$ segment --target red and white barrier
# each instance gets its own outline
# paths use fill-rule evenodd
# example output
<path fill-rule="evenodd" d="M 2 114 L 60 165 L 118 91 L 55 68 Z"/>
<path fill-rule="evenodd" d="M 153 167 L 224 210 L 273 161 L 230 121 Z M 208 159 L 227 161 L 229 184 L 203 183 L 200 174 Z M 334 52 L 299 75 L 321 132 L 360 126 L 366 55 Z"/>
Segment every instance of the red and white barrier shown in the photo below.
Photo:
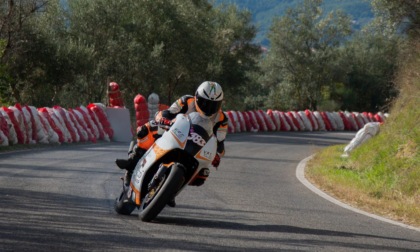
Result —
<path fill-rule="evenodd" d="M 305 130 L 309 131 L 313 131 L 313 127 L 311 122 L 304 111 L 300 111 L 296 113 L 300 116 L 300 117 L 303 122 L 305 129 Z"/>
<path fill-rule="evenodd" d="M 352 129 L 352 126 L 351 126 L 349 121 L 345 115 L 342 111 L 338 111 L 340 112 L 337 112 L 340 118 L 343 122 L 344 130 L 349 131 Z"/>
<path fill-rule="evenodd" d="M 249 119 L 251 126 L 251 130 L 252 132 L 256 132 L 260 130 L 260 125 L 259 125 L 254 112 L 252 111 L 248 111 L 246 112 L 249 118 Z"/>
<path fill-rule="evenodd" d="M 290 111 L 285 113 L 286 118 L 294 131 L 299 131 L 301 130 L 301 126 L 296 118 L 293 113 L 293 111 Z"/>
<path fill-rule="evenodd" d="M 308 109 L 307 108 L 304 112 L 309 121 L 310 121 L 313 131 L 317 131 L 319 130 L 319 126 L 317 121 L 315 117 L 314 116 L 313 112 Z"/>
<path fill-rule="evenodd" d="M 114 108 L 122 107 L 120 108 L 124 107 L 124 103 L 123 99 L 119 86 L 116 82 L 110 82 L 108 87 L 109 105 L 111 107 L 116 107 Z"/>
<path fill-rule="evenodd" d="M 241 127 L 238 115 L 236 111 L 231 111 L 232 121 L 234 129 L 235 132 L 240 133 L 241 131 Z"/>
<path fill-rule="evenodd" d="M 361 113 L 355 112 L 353 112 L 354 115 L 359 129 L 363 128 L 363 127 L 367 122 L 368 124 L 368 121 L 364 119 L 364 118 Z"/>
<path fill-rule="evenodd" d="M 149 121 L 149 116 L 150 116 L 148 108 L 147 102 L 144 96 L 140 94 L 138 94 L 134 99 L 134 104 L 136 116 L 136 125 L 137 127 L 141 127 L 141 126 Z"/>
<path fill-rule="evenodd" d="M 264 118 L 264 112 L 261 111 L 263 110 L 258 110 L 254 111 L 250 111 L 254 114 L 257 121 L 259 125 L 260 131 L 262 131 L 267 132 L 268 130 L 267 124 Z"/>
<path fill-rule="evenodd" d="M 155 113 L 159 111 L 159 96 L 155 93 L 153 93 L 148 96 L 148 102 L 147 102 L 149 114 L 149 120 L 151 120 L 155 118 Z"/>
<path fill-rule="evenodd" d="M 350 126 L 350 130 L 355 131 L 357 131 L 359 128 L 358 123 L 357 125 L 356 119 L 354 114 L 349 112 L 350 111 L 347 111 L 343 112 L 344 115 L 347 119 L 351 127 Z"/>
<path fill-rule="evenodd" d="M 261 110 L 258 110 L 258 111 L 261 115 L 262 116 L 267 127 L 267 130 L 270 131 L 276 131 L 276 126 L 274 122 L 269 115 L 265 112 Z"/>
<path fill-rule="evenodd" d="M 83 113 L 77 109 L 69 109 L 70 114 L 72 114 L 75 120 L 79 125 L 80 128 L 82 129 L 81 132 L 84 136 L 86 136 L 88 141 L 95 142 L 97 141 L 97 139 L 95 135 L 89 127 L 88 124 L 88 122 L 86 121 Z"/>
<path fill-rule="evenodd" d="M 72 109 L 66 109 L 59 106 L 36 108 L 33 106 L 22 106 L 18 104 L 14 106 L 4 107 L 0 107 L 0 145 L 3 146 L 18 144 L 30 144 L 39 143 L 43 144 L 54 143 L 70 143 L 102 140 L 109 141 L 113 135 L 113 130 L 108 121 L 103 104 L 98 103 L 96 104 L 90 104 L 86 107 L 82 106 Z"/>
<path fill-rule="evenodd" d="M 344 111 L 333 112 L 325 111 L 312 111 L 308 110 L 302 111 L 281 111 L 269 109 L 265 112 L 263 110 L 239 111 L 227 111 L 225 112 L 228 118 L 228 123 L 229 133 L 248 132 L 284 131 L 356 131 L 362 128 L 367 123 L 372 121 L 377 122 L 385 122 L 387 115 L 380 112 L 376 113 L 362 112 L 363 113 Z"/>
<path fill-rule="evenodd" d="M 235 133 L 235 129 L 236 127 L 234 125 L 234 119 L 231 111 L 227 111 L 226 114 L 228 118 L 228 133 Z"/>
<path fill-rule="evenodd" d="M 247 129 L 245 117 L 243 112 L 239 111 L 237 111 L 238 119 L 239 119 L 241 132 L 247 132 Z"/>
<path fill-rule="evenodd" d="M 8 146 L 9 144 L 9 136 L 8 138 L 9 132 L 9 128 L 8 123 L 4 115 L 0 111 L 0 145 L 3 146 Z"/>
<path fill-rule="evenodd" d="M 80 137 L 78 134 L 76 129 L 70 123 L 64 110 L 64 109 L 59 106 L 54 106 L 53 109 L 54 114 L 55 112 L 56 117 L 59 121 L 62 126 L 62 130 L 65 134 L 67 143 L 68 142 L 78 142 L 80 141 Z"/>
<path fill-rule="evenodd" d="M 250 120 L 251 120 L 247 112 L 240 112 L 242 115 L 244 119 L 246 132 L 252 132 L 253 130 L 253 128 Z"/>
<path fill-rule="evenodd" d="M 114 130 L 108 119 L 107 109 L 102 103 L 92 103 L 87 106 L 66 109 L 59 106 L 36 108 L 32 106 L 24 106 L 18 105 L 0 108 L 0 146 L 6 146 L 15 144 L 56 143 L 95 142 L 99 140 L 110 141 L 114 135 Z M 228 118 L 228 133 L 253 132 L 282 131 L 357 131 L 363 128 L 366 124 L 374 122 L 383 123 L 389 115 L 382 113 L 338 111 L 338 112 L 303 110 L 305 111 L 281 111 L 269 109 L 265 111 L 260 109 L 247 111 L 225 111 Z M 135 96 L 136 122 L 138 126 L 148 122 L 150 113 L 146 100 L 142 95 Z M 126 120 L 130 121 L 128 111 Z M 120 109 L 128 110 L 124 108 L 115 108 Z"/>
<path fill-rule="evenodd" d="M 281 130 L 281 124 L 280 117 L 278 113 L 270 109 L 268 111 L 267 109 L 267 114 L 271 119 L 273 122 L 275 126 L 275 129 L 273 130 L 277 131 Z"/>
<path fill-rule="evenodd" d="M 293 117 L 294 117 L 295 121 L 294 120 L 295 124 L 297 121 L 297 126 L 300 132 L 301 131 L 305 131 L 306 129 L 304 124 L 303 121 L 299 115 L 296 111 L 292 111 L 290 112 Z"/>
<path fill-rule="evenodd" d="M 288 122 L 285 116 L 284 112 L 280 111 L 276 111 L 278 110 L 274 111 L 278 114 L 281 122 L 281 128 L 279 128 L 283 131 L 290 131 L 292 127 L 291 126 Z"/>
<path fill-rule="evenodd" d="M 106 109 L 104 105 L 99 103 L 94 103 L 96 104 L 90 104 L 86 107 L 89 109 L 92 119 L 94 117 L 97 124 L 100 130 L 104 132 L 104 137 L 106 141 L 110 141 L 111 137 L 112 138 L 114 133 L 108 120 L 107 117 L 105 110 Z"/>

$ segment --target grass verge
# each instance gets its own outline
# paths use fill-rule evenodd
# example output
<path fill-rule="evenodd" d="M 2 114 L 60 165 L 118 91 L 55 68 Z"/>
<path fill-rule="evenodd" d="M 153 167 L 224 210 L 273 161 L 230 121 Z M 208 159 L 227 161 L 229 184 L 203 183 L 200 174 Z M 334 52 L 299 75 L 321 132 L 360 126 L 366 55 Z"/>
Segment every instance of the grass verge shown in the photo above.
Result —
<path fill-rule="evenodd" d="M 410 56 L 399 72 L 397 80 L 401 93 L 390 111 L 390 116 L 381 129 L 379 134 L 354 150 L 347 159 L 341 157 L 345 145 L 334 146 L 321 150 L 308 164 L 305 175 L 309 181 L 344 202 L 363 210 L 387 217 L 413 226 L 420 227 L 420 153 L 419 149 L 420 143 L 420 43 L 418 43 L 411 52 Z"/>

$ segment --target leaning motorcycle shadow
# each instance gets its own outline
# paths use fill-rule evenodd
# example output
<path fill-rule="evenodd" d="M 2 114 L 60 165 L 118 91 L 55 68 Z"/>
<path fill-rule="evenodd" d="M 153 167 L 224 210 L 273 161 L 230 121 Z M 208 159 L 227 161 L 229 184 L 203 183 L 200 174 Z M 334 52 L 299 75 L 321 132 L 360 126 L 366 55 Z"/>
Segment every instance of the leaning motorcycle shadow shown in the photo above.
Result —
<path fill-rule="evenodd" d="M 205 226 L 209 227 L 205 223 L 201 223 L 200 220 L 206 220 L 200 218 L 206 218 L 214 220 L 214 219 L 223 218 L 220 214 L 220 212 L 234 214 L 237 220 L 249 219 L 245 217 L 241 218 L 237 215 L 246 214 L 260 214 L 263 212 L 257 212 L 246 210 L 234 210 L 213 208 L 201 207 L 195 205 L 185 204 L 180 203 L 174 208 L 166 206 L 162 211 L 156 218 L 149 222 L 150 223 L 154 224 L 188 226 L 193 226 L 197 225 L 197 227 Z M 130 219 L 130 220 L 135 219 L 139 221 L 139 214 L 138 210 L 134 210 L 130 215 L 117 215 L 121 218 Z M 208 213 L 204 214 L 203 215 L 203 211 Z"/>
<path fill-rule="evenodd" d="M 306 227 L 302 227 L 287 225 L 282 225 L 264 224 L 254 225 L 236 222 L 235 221 L 219 220 L 203 219 L 179 217 L 160 216 L 152 222 L 157 225 L 173 225 L 183 227 L 190 227 L 214 229 L 239 231 L 258 232 L 271 232 L 304 235 L 329 236 L 344 237 L 353 237 L 375 238 L 393 240 L 408 240 L 391 237 L 379 236 L 370 234 L 356 233 L 341 231 L 336 231 L 324 229 L 317 229 Z"/>
<path fill-rule="evenodd" d="M 248 224 L 254 220 L 245 218 L 247 217 L 238 218 L 238 215 L 235 219 L 227 220 L 225 219 L 221 220 L 221 216 L 217 214 L 210 213 L 219 210 L 215 209 L 206 209 L 210 212 L 207 216 L 200 211 L 200 214 L 196 214 L 189 212 L 192 208 L 202 210 L 207 208 L 194 207 L 180 204 L 174 208 L 164 209 L 161 214 L 154 219 L 149 224 L 155 225 L 185 227 L 190 227 L 206 229 L 231 230 L 234 231 L 262 232 L 263 233 L 270 232 L 303 235 L 314 235 L 322 237 L 325 236 L 347 237 L 356 238 L 354 237 L 374 238 L 407 241 L 409 240 L 392 237 L 380 236 L 364 233 L 357 233 L 322 229 L 318 229 L 307 227 L 301 227 L 289 225 L 261 224 Z M 223 209 L 223 212 L 230 211 L 240 214 L 248 211 L 233 210 Z M 138 218 L 138 214 L 137 212 L 125 217 L 132 219 L 133 218 Z M 253 213 L 258 214 L 258 212 L 254 212 Z M 186 212 L 182 210 L 188 210 Z"/>
<path fill-rule="evenodd" d="M 353 238 L 357 237 L 370 238 L 374 238 L 392 240 L 408 241 L 409 240 L 392 237 L 380 236 L 364 233 L 357 233 L 341 231 L 337 231 L 324 229 L 317 229 L 306 227 L 302 227 L 287 225 L 282 225 L 264 224 L 254 225 L 224 220 L 199 219 L 195 218 L 174 217 L 166 216 L 160 216 L 153 222 L 157 225 L 173 225 L 181 227 L 190 227 L 214 229 L 225 230 L 255 232 L 283 233 L 301 235 L 313 235 L 322 237 L 323 236 L 348 237 Z"/>

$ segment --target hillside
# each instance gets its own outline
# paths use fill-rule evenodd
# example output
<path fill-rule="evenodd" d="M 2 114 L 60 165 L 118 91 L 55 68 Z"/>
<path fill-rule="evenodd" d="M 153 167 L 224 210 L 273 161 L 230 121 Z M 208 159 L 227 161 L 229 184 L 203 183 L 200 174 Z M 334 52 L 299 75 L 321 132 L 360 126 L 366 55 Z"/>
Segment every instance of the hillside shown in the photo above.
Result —
<path fill-rule="evenodd" d="M 397 75 L 396 82 L 401 92 L 393 105 L 388 119 L 381 129 L 378 135 L 354 150 L 348 159 L 341 158 L 344 146 L 335 146 L 324 149 L 317 154 L 313 160 L 309 163 L 306 176 L 319 187 L 345 202 L 360 208 L 420 228 L 420 154 L 419 150 L 420 142 L 420 129 L 419 125 L 420 111 L 419 103 L 420 91 L 420 42 L 410 45 L 411 51 L 404 55 L 404 61 Z"/>
<path fill-rule="evenodd" d="M 269 30 L 273 18 L 283 15 L 288 8 L 292 8 L 302 2 L 302 0 L 225 0 L 215 0 L 216 5 L 221 3 L 237 5 L 239 8 L 249 10 L 253 16 L 253 21 L 259 29 L 256 39 L 256 42 L 267 46 L 269 42 L 266 37 L 266 35 Z M 324 0 L 323 8 L 325 13 L 327 13 L 333 10 L 342 10 L 354 18 L 354 29 L 359 29 L 373 18 L 373 14 L 369 2 L 362 0 L 342 1 L 344 0 Z"/>

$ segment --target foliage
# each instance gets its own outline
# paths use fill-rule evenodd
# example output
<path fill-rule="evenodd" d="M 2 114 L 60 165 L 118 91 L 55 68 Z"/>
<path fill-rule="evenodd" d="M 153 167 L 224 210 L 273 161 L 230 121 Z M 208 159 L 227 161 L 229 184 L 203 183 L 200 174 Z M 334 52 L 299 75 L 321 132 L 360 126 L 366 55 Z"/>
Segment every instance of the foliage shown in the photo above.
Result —
<path fill-rule="evenodd" d="M 420 63 L 420 43 L 416 41 L 410 43 L 410 50 L 404 51 L 401 57 L 404 62 L 399 68 L 396 80 L 400 93 L 391 109 L 390 116 L 382 127 L 379 134 L 354 150 L 348 159 L 340 158 L 344 146 L 334 146 L 321 151 L 310 164 L 308 172 L 309 177 L 345 201 L 358 204 L 361 208 L 367 208 L 371 211 L 404 221 L 409 224 L 420 225 L 420 186 L 418 182 L 420 178 L 420 130 L 418 126 L 420 122 L 420 109 L 419 105 L 420 89 L 420 79 L 419 75 Z"/>
<path fill-rule="evenodd" d="M 255 39 L 256 43 L 259 43 L 264 46 L 269 47 L 270 42 L 267 38 L 273 19 L 285 15 L 288 9 L 292 8 L 294 9 L 302 3 L 302 0 L 257 0 L 259 1 L 251 0 L 214 0 L 215 4 L 233 4 L 242 9 L 252 11 L 252 21 L 258 26 L 258 31 Z M 351 16 L 353 28 L 358 30 L 368 23 L 369 23 L 373 16 L 369 1 L 363 0 L 354 0 L 350 1 L 336 0 L 324 0 L 324 1 L 321 7 L 328 13 L 335 10 L 340 10 Z"/>
<path fill-rule="evenodd" d="M 17 100 L 20 100 L 21 96 L 19 90 L 24 88 L 25 84 L 19 81 L 19 74 L 26 70 L 24 66 L 21 65 L 21 60 L 23 55 L 28 52 L 28 45 L 30 45 L 26 28 L 32 17 L 46 5 L 46 1 L 40 0 L 28 0 L 26 1 L 2 1 L 0 4 L 0 20 L 3 20 L 0 24 L 1 57 L 0 60 L 0 81 L 1 101 L 7 103 L 8 101 L 8 97 L 12 97 Z"/>
<path fill-rule="evenodd" d="M 397 66 L 397 59 L 400 49 L 403 45 L 403 41 L 398 37 L 392 34 L 385 34 L 376 29 L 366 29 L 358 32 L 347 44 L 343 49 L 343 59 L 348 67 L 347 78 L 344 82 L 346 92 L 338 95 L 337 99 L 340 100 L 340 109 L 345 110 L 351 109 L 357 111 L 369 111 L 373 112 L 380 111 L 389 111 L 389 106 L 391 102 L 397 95 L 397 90 L 394 83 L 394 76 Z"/>
<path fill-rule="evenodd" d="M 240 94 L 246 92 L 246 87 L 252 82 L 248 75 L 255 70 L 260 51 L 251 42 L 255 35 L 255 28 L 250 22 L 249 13 L 233 7 L 212 8 L 205 0 L 187 1 L 174 0 L 168 1 L 103 0 L 91 1 L 76 0 L 68 1 L 64 5 L 57 0 L 50 0 L 24 15 L 29 17 L 23 22 L 16 21 L 12 24 L 21 24 L 18 35 L 9 42 L 24 41 L 19 50 L 7 51 L 7 57 L 2 57 L 2 64 L 11 76 L 8 81 L 9 89 L 2 89 L 0 96 L 10 102 L 30 103 L 36 106 L 50 106 L 57 103 L 63 106 L 70 106 L 91 102 L 104 102 L 108 84 L 111 80 L 119 83 L 126 100 L 131 102 L 136 94 L 140 93 L 146 96 L 152 92 L 159 93 L 162 103 L 170 103 L 179 96 L 187 93 L 191 94 L 203 80 L 212 80 L 220 82 L 225 89 L 227 98 L 230 94 L 240 100 Z M 7 37 L 7 33 L 0 32 L 2 37 Z M 13 26 L 12 31 L 19 30 Z M 128 101 L 126 106 L 131 107 Z"/>
<path fill-rule="evenodd" d="M 263 69 L 266 74 L 264 84 L 274 90 L 271 94 L 272 96 L 281 95 L 280 99 L 269 99 L 273 101 L 287 102 L 287 104 L 277 103 L 272 103 L 272 107 L 278 107 L 283 108 L 288 105 L 293 106 L 292 109 L 306 109 L 304 108 L 317 109 L 318 104 L 322 99 L 322 90 L 326 87 L 331 87 L 336 80 L 340 69 L 335 63 L 339 57 L 338 48 L 345 37 L 351 33 L 350 20 L 348 16 L 341 12 L 332 12 L 323 18 L 321 7 L 322 1 L 319 0 L 315 1 L 304 1 L 303 5 L 288 11 L 285 16 L 275 21 L 268 36 L 271 42 L 271 48 L 262 64 Z M 292 103 L 287 101 L 291 99 Z"/>
<path fill-rule="evenodd" d="M 393 79 L 397 63 L 396 59 L 400 51 L 404 46 L 404 38 L 397 33 L 396 26 L 380 17 L 376 18 L 362 29 L 357 31 L 352 31 L 350 17 L 339 11 L 324 14 L 321 8 L 323 1 L 304 1 L 302 5 L 290 10 L 282 17 L 274 21 L 269 36 L 271 47 L 261 63 L 262 75 L 258 79 L 265 91 L 266 100 L 265 107 L 287 110 L 299 110 L 308 108 L 316 110 L 327 110 L 388 111 L 390 104 L 397 94 Z"/>
<path fill-rule="evenodd" d="M 186 94 L 193 94 L 198 84 L 205 80 L 215 80 L 224 87 L 226 100 L 223 108 L 241 110 L 254 108 L 301 109 L 305 108 L 333 110 L 337 109 L 366 110 L 372 111 L 384 108 L 396 94 L 391 80 L 396 64 L 394 60 L 402 44 L 401 39 L 395 36 L 396 26 L 384 19 L 378 18 L 357 35 L 349 36 L 351 27 L 355 27 L 351 17 L 339 11 L 329 12 L 320 10 L 344 9 L 348 12 L 363 12 L 368 16 L 369 9 L 359 1 L 348 2 L 333 0 L 319 1 L 276 0 L 231 2 L 236 5 L 219 4 L 222 1 L 142 0 L 98 0 L 94 1 L 72 0 L 15 0 L 0 2 L 0 18 L 5 21 L 0 24 L 0 102 L 4 104 L 23 103 L 39 107 L 59 104 L 65 107 L 71 107 L 90 102 L 106 102 L 108 83 L 112 81 L 119 83 L 127 106 L 131 109 L 134 95 L 140 93 L 146 96 L 152 92 L 159 93 L 161 103 L 171 104 L 177 97 Z M 264 13 L 265 18 L 278 16 L 273 23 L 269 37 L 273 46 L 260 58 L 262 51 L 255 42 L 259 31 L 255 25 L 256 13 Z M 283 8 L 293 7 L 282 18 Z M 248 6 L 255 14 L 244 8 Z"/>
<path fill-rule="evenodd" d="M 365 48 L 351 51 L 354 53 L 359 51 L 367 53 L 366 57 L 371 58 L 376 55 L 385 67 L 381 67 L 380 62 L 363 63 L 370 62 L 359 55 L 355 57 L 360 65 L 359 74 L 364 72 L 361 68 L 371 68 L 366 72 L 384 74 L 380 69 L 388 69 L 393 72 L 392 68 L 398 68 L 397 74 L 394 79 L 397 84 L 394 88 L 398 89 L 398 95 L 392 105 L 389 117 L 378 135 L 353 151 L 349 159 L 338 161 L 341 148 L 332 152 L 328 149 L 321 152 L 311 165 L 308 175 L 318 183 L 331 185 L 334 180 L 335 186 L 327 188 L 347 202 L 358 202 L 359 206 L 409 224 L 420 225 L 420 189 L 418 181 L 420 180 L 420 131 L 418 126 L 420 115 L 419 101 L 420 93 L 420 80 L 419 76 L 420 60 L 420 45 L 418 38 L 415 17 L 419 15 L 409 16 L 417 12 L 415 5 L 411 11 L 406 8 L 415 2 L 379 0 L 374 3 L 389 12 L 384 16 L 378 16 L 374 23 L 374 29 L 367 27 L 370 35 L 365 34 L 363 42 L 359 39 L 352 47 L 356 48 L 359 44 Z M 407 21 L 406 26 L 409 39 L 404 41 L 399 37 L 394 36 L 396 28 L 401 32 L 401 26 L 395 25 L 402 20 Z M 396 47 L 400 48 L 399 62 L 395 60 Z M 370 82 L 370 84 L 379 83 L 386 85 L 387 81 L 380 80 Z M 392 54 L 390 57 L 384 57 L 385 51 Z M 388 75 L 384 79 L 392 77 Z M 363 88 L 366 92 L 369 88 Z M 339 179 L 340 183 L 336 183 Z"/>
<path fill-rule="evenodd" d="M 213 9 L 204 1 L 185 2 L 176 0 L 168 1 L 104 1 L 89 4 L 85 1 L 73 1 L 69 3 L 70 10 L 75 13 L 69 21 L 72 25 L 70 31 L 76 36 L 86 42 L 94 49 L 95 55 L 94 60 L 96 67 L 93 73 L 93 83 L 106 83 L 111 80 L 121 83 L 126 96 L 126 100 L 138 93 L 146 95 L 152 92 L 160 94 L 162 102 L 169 104 L 178 97 L 186 93 L 193 93 L 198 84 L 207 79 L 214 80 L 220 82 L 228 93 L 234 94 L 238 92 L 237 83 L 247 83 L 242 65 L 237 63 L 240 59 L 246 64 L 252 64 L 255 53 L 250 42 L 254 37 L 254 28 L 250 24 L 246 16 L 235 9 Z M 233 47 L 236 54 L 232 53 Z"/>
<path fill-rule="evenodd" d="M 413 37 L 420 37 L 420 0 L 372 0 L 372 6 L 373 6 L 377 16 L 389 22 L 394 22 L 406 33 Z"/>
<path fill-rule="evenodd" d="M 217 50 L 214 54 L 216 56 L 213 61 L 209 66 L 212 71 L 224 88 L 224 92 L 228 94 L 229 99 L 226 99 L 225 109 L 245 109 L 238 104 L 244 104 L 244 97 L 250 93 L 255 92 L 255 88 L 257 84 L 252 76 L 256 75 L 260 71 L 257 67 L 261 52 L 260 47 L 250 42 L 254 39 L 256 32 L 256 28 L 251 25 L 251 13 L 244 11 L 240 11 L 233 5 L 228 6 L 222 5 L 215 9 L 215 17 L 216 35 L 214 39 Z"/>
<path fill-rule="evenodd" d="M 4 64 L 0 63 L 0 94 L 4 94 L 7 93 L 8 87 L 8 83 L 10 80 L 10 79 L 7 72 L 7 66 Z M 6 47 L 6 40 L 2 39 L 0 39 L 0 58 L 4 58 L 3 57 Z M 7 105 L 5 100 L 3 99 L 1 95 L 0 96 L 0 105 Z"/>

